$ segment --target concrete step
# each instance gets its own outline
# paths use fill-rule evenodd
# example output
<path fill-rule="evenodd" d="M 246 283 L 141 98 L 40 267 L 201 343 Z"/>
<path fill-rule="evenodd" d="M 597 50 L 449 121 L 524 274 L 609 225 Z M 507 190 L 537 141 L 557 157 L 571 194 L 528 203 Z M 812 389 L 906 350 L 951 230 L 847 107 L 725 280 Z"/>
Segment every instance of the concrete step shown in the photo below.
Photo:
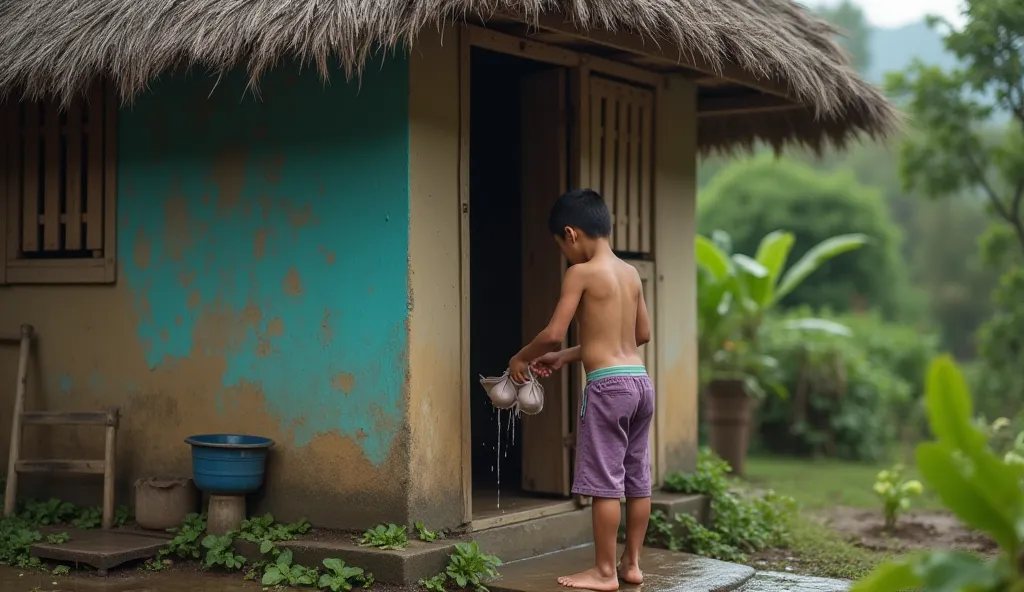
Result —
<path fill-rule="evenodd" d="M 280 543 L 279 547 L 292 549 L 295 562 L 307 566 L 319 566 L 324 558 L 337 558 L 372 573 L 378 581 L 389 584 L 408 585 L 417 583 L 419 579 L 433 576 L 444 570 L 456 543 L 475 539 L 484 552 L 497 556 L 506 563 L 553 553 L 592 543 L 592 524 L 590 508 L 576 508 L 574 504 L 554 506 L 560 513 L 547 514 L 539 511 L 536 518 L 503 524 L 471 532 L 453 539 L 443 539 L 429 544 L 413 540 L 406 549 L 388 551 L 356 545 L 349 536 L 325 533 Z M 707 500 L 700 496 L 685 496 L 658 492 L 652 499 L 652 508 L 670 515 L 686 512 L 704 519 L 707 514 Z M 262 559 L 256 545 L 236 540 L 236 549 L 251 562 Z M 507 519 L 513 520 L 518 517 L 510 513 Z"/>
<path fill-rule="evenodd" d="M 752 568 L 687 554 L 652 548 L 644 548 L 641 557 L 641 567 L 646 575 L 642 588 L 644 592 L 724 592 L 740 589 L 755 573 Z M 591 544 L 509 564 L 501 569 L 502 579 L 487 585 L 494 592 L 564 592 L 564 588 L 557 583 L 557 577 L 583 571 L 593 565 L 593 548 Z M 622 590 L 641 590 L 639 586 L 623 586 Z"/>
<path fill-rule="evenodd" d="M 805 576 L 778 572 L 759 572 L 737 591 L 739 592 L 844 592 L 849 589 L 851 582 L 843 580 Z"/>

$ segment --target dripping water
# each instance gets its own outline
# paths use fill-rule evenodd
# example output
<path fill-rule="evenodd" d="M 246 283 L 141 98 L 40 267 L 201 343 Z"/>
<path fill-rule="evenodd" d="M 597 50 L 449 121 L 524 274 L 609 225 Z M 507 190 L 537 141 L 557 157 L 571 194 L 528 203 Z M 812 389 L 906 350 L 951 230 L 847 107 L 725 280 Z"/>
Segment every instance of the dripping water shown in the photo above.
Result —
<path fill-rule="evenodd" d="M 517 418 L 516 408 L 509 409 L 509 415 L 505 425 L 505 429 L 504 438 L 505 442 L 504 449 L 502 447 L 502 410 L 497 408 L 493 408 L 496 418 L 497 430 L 496 445 L 491 448 L 496 451 L 496 462 L 491 468 L 492 472 L 496 474 L 496 509 L 500 509 L 500 470 L 502 457 L 506 458 L 510 447 L 515 445 L 515 430 Z"/>
<path fill-rule="evenodd" d="M 497 466 L 496 477 L 497 485 L 496 489 L 497 493 L 496 504 L 496 508 L 500 510 L 500 468 L 502 451 L 501 450 L 501 412 L 500 408 L 497 412 L 497 461 L 496 468 Z M 506 455 L 507 453 L 507 445 L 506 447 Z"/>

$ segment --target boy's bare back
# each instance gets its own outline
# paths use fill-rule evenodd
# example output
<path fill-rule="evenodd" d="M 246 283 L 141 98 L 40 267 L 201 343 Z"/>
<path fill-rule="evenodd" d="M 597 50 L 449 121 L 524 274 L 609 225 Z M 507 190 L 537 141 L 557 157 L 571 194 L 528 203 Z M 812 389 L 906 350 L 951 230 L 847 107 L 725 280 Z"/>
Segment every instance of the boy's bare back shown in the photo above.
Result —
<path fill-rule="evenodd" d="M 638 350 L 638 334 L 646 335 L 650 332 L 648 315 L 642 294 L 642 285 L 637 269 L 613 255 L 596 257 L 587 262 L 572 266 L 584 288 L 576 316 L 579 324 L 581 357 L 586 371 L 615 366 L 644 365 Z"/>

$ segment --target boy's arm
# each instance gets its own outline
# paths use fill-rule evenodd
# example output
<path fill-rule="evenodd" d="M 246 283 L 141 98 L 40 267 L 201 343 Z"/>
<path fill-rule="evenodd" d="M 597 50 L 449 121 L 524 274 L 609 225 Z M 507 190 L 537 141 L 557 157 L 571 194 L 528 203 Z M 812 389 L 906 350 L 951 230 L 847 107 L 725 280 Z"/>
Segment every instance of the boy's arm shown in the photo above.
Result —
<path fill-rule="evenodd" d="M 635 326 L 635 339 L 638 347 L 646 344 L 650 341 L 651 333 L 651 325 L 649 316 L 645 301 L 641 282 L 639 291 L 637 311 L 637 316 Z"/>
<path fill-rule="evenodd" d="M 521 382 L 524 378 L 523 374 L 530 362 L 544 354 L 558 350 L 567 332 L 581 299 L 584 289 L 583 272 L 574 265 L 566 271 L 562 285 L 560 298 L 549 323 L 532 341 L 521 349 L 510 361 L 509 369 L 512 377 Z"/>
<path fill-rule="evenodd" d="M 578 345 L 561 350 L 559 354 L 563 365 L 569 364 L 575 362 L 581 361 L 581 347 Z"/>

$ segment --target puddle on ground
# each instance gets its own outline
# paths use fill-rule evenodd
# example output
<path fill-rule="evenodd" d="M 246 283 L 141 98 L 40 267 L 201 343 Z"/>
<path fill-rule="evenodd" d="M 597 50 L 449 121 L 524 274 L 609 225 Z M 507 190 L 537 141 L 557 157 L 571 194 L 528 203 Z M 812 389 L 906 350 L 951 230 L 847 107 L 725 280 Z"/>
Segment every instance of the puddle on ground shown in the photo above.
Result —
<path fill-rule="evenodd" d="M 772 572 L 759 572 L 738 591 L 740 592 L 777 592 L 781 591 L 794 592 L 843 592 L 849 589 L 850 583 L 847 581 Z"/>
<path fill-rule="evenodd" d="M 129 569 L 115 571 L 107 578 L 56 577 L 44 572 L 0 567 L 0 589 L 4 592 L 255 592 L 262 589 L 258 584 L 244 581 L 239 574 L 218 575 L 174 570 L 157 573 L 143 573 Z"/>

